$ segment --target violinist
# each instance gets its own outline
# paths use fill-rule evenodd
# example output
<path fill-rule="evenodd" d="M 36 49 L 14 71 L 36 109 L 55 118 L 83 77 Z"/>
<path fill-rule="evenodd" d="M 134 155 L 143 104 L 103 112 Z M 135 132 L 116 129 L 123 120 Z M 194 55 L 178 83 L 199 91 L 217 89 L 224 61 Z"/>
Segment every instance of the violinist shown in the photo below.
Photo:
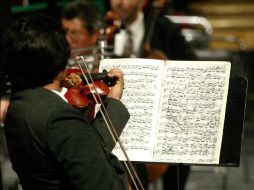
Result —
<path fill-rule="evenodd" d="M 18 19 L 6 32 L 2 42 L 3 52 L 3 59 L 4 66 L 12 84 L 12 92 L 10 105 L 6 116 L 5 125 L 5 133 L 7 141 L 8 149 L 13 168 L 17 174 L 23 190 L 47 190 L 51 189 L 60 190 L 89 190 L 93 189 L 116 190 L 123 190 L 127 189 L 127 182 L 125 172 L 122 165 L 115 156 L 111 153 L 112 145 L 109 139 L 109 133 L 100 122 L 101 118 L 96 119 L 96 123 L 89 124 L 83 114 L 83 111 L 69 105 L 64 95 L 65 91 L 61 84 L 65 77 L 65 69 L 70 51 L 68 43 L 63 32 L 53 19 L 47 16 L 37 15 Z M 111 89 L 105 105 L 110 110 L 109 114 L 112 118 L 119 133 L 121 132 L 129 117 L 128 112 L 123 104 L 119 101 L 122 93 L 124 84 L 123 79 L 123 73 L 117 69 L 109 70 L 109 76 L 117 78 L 116 84 Z"/>
<path fill-rule="evenodd" d="M 77 0 L 79 1 L 74 1 L 69 3 L 62 9 L 60 17 L 62 26 L 66 32 L 66 36 L 67 40 L 70 45 L 71 49 L 71 59 L 77 55 L 81 55 L 86 56 L 86 59 L 89 64 L 90 71 L 96 72 L 98 68 L 99 60 L 99 56 L 95 56 L 98 51 L 97 44 L 100 33 L 100 30 L 102 26 L 100 15 L 100 13 L 96 5 L 91 2 L 87 1 L 83 1 Z M 70 58 L 70 67 L 72 63 Z"/>
<path fill-rule="evenodd" d="M 154 0 L 150 1 L 144 0 L 110 0 L 111 11 L 116 15 L 116 18 L 121 20 L 124 24 L 126 29 L 130 31 L 132 35 L 133 48 L 133 54 L 137 57 L 141 57 L 150 58 L 149 54 L 153 54 L 152 50 L 158 50 L 164 54 L 163 59 L 181 60 L 195 60 L 196 56 L 190 46 L 185 40 L 185 39 L 181 33 L 179 26 L 175 24 L 163 16 L 160 12 L 161 6 L 165 0 Z M 177 167 L 173 165 L 167 168 L 167 170 L 162 177 L 163 181 L 164 190 L 174 190 L 178 189 Z M 189 170 L 189 166 L 180 166 L 180 177 L 179 181 L 180 185 L 180 190 L 184 190 L 183 189 L 188 176 Z M 149 181 L 147 175 L 148 172 L 145 167 L 140 164 L 136 164 L 138 170 L 145 186 L 148 188 Z M 115 37 L 115 44 L 116 42 L 118 47 L 125 44 L 123 43 L 117 42 Z M 150 48 L 145 48 L 147 47 L 147 43 Z M 155 23 L 152 26 L 151 23 Z M 146 8 L 144 11 L 144 6 Z"/>

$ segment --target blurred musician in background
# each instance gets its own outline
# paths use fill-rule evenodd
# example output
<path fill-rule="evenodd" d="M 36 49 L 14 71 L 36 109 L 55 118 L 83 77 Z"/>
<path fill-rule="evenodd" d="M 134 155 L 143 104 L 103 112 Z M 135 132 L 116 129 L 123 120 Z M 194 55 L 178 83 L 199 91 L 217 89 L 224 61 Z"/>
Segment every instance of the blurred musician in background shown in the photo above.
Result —
<path fill-rule="evenodd" d="M 82 1 L 78 0 L 80 1 L 75 1 L 71 2 L 64 7 L 61 13 L 61 23 L 63 27 L 66 31 L 66 38 L 70 45 L 71 49 L 71 58 L 76 56 L 77 55 L 85 55 L 87 61 L 89 66 L 89 71 L 96 72 L 98 68 L 98 64 L 99 58 L 97 54 L 98 52 L 97 44 L 100 33 L 99 32 L 102 26 L 101 22 L 100 13 L 97 7 L 92 2 L 86 1 Z M 71 66 L 73 62 L 71 62 L 72 58 L 69 62 Z"/>
<path fill-rule="evenodd" d="M 190 46 L 188 45 L 180 31 L 179 27 L 168 19 L 164 17 L 159 13 L 166 0 L 155 0 L 151 1 L 143 0 L 110 0 L 111 10 L 115 16 L 115 18 L 121 20 L 125 26 L 121 28 L 126 29 L 125 36 L 126 35 L 131 34 L 132 47 L 129 46 L 132 52 L 130 55 L 126 55 L 124 51 L 125 47 L 123 47 L 127 42 L 128 37 L 125 37 L 125 44 L 123 38 L 120 37 L 125 35 L 119 32 L 115 37 L 114 42 L 117 53 L 123 56 L 129 56 L 166 59 L 179 60 L 195 60 L 196 56 Z M 164 190 L 174 190 L 178 189 L 178 181 L 179 183 L 179 190 L 183 190 L 189 173 L 189 166 L 179 166 L 180 176 L 179 182 L 177 175 L 178 166 L 170 165 L 166 171 L 164 170 L 162 177 Z M 147 188 L 150 181 L 148 180 L 149 172 L 143 164 L 136 164 L 138 170 L 141 176 L 143 184 Z M 143 7 L 146 7 L 145 12 Z M 120 48 L 123 51 L 119 51 Z"/>
<path fill-rule="evenodd" d="M 133 52 L 137 57 L 141 57 L 145 56 L 144 48 L 148 45 L 150 46 L 151 50 L 159 50 L 166 55 L 167 59 L 182 60 L 188 60 L 195 59 L 195 56 L 192 50 L 181 33 L 179 26 L 175 24 L 165 17 L 161 16 L 160 11 L 163 7 L 165 0 L 155 0 L 151 1 L 143 0 L 134 0 L 130 1 L 126 0 L 110 0 L 111 10 L 115 15 L 116 19 L 121 20 L 124 24 L 126 29 L 131 33 L 133 44 Z M 145 11 L 142 10 L 146 7 Z M 119 46 L 121 45 L 117 44 Z"/>

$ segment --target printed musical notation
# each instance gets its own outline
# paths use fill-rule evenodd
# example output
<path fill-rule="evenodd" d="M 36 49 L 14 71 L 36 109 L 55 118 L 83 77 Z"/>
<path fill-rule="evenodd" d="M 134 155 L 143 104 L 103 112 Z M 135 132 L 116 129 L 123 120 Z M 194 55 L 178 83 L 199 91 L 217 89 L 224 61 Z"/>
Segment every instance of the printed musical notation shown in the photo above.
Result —
<path fill-rule="evenodd" d="M 166 65 L 167 73 L 163 88 L 164 94 L 160 106 L 162 111 L 159 117 L 159 124 L 157 128 L 157 138 L 154 154 L 154 160 L 161 160 L 174 162 L 195 163 L 198 158 L 199 163 L 209 163 L 217 161 L 219 150 L 219 146 L 221 142 L 222 132 L 224 116 L 223 107 L 225 107 L 227 88 L 228 84 L 227 65 L 223 64 L 218 65 L 200 64 L 191 65 L 178 63 L 175 68 L 172 64 Z"/>
<path fill-rule="evenodd" d="M 125 88 L 122 100 L 130 112 L 131 117 L 120 138 L 131 160 L 157 162 L 188 163 L 200 163 L 202 164 L 219 162 L 220 147 L 222 139 L 228 85 L 230 72 L 230 62 L 168 61 L 130 58 L 128 59 L 117 59 L 103 60 L 101 64 L 101 69 L 107 69 L 117 67 L 123 70 L 125 81 Z M 116 146 L 113 152 L 123 159 L 118 146 Z"/>
<path fill-rule="evenodd" d="M 124 73 L 125 89 L 122 97 L 122 101 L 126 106 L 129 112 L 131 117 L 120 138 L 126 150 L 143 151 L 143 153 L 151 149 L 150 144 L 152 139 L 154 139 L 154 135 L 157 122 L 158 108 L 159 104 L 159 100 L 162 76 L 161 74 L 163 71 L 164 66 L 160 61 L 150 60 L 136 59 L 131 61 L 131 62 L 127 59 L 117 59 L 106 63 L 102 62 L 100 65 L 100 69 L 107 69 L 115 67 L 122 69 Z M 116 147 L 115 149 L 120 151 L 120 147 Z"/>

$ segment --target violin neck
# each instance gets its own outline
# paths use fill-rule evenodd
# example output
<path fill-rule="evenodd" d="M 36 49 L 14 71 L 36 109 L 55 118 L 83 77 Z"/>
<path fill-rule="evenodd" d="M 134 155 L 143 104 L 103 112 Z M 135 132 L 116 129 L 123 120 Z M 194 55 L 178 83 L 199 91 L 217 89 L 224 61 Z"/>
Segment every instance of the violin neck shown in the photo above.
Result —
<path fill-rule="evenodd" d="M 117 79 L 116 77 L 108 77 L 107 72 L 103 71 L 105 72 L 97 73 L 91 73 L 92 80 L 95 81 L 100 81 L 102 80 L 106 85 L 110 87 L 115 85 L 115 83 Z M 91 82 L 91 80 L 89 76 L 89 74 L 85 74 L 89 82 Z M 84 80 L 84 76 L 81 75 L 81 77 L 84 82 L 85 78 Z"/>

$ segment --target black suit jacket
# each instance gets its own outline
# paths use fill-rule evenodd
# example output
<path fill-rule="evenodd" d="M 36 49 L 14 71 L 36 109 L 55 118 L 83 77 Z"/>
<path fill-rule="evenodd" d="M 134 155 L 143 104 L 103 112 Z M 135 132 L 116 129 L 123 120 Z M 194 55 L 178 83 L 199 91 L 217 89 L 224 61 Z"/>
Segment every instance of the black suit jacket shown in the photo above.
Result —
<path fill-rule="evenodd" d="M 5 125 L 5 131 L 9 153 L 14 169 L 17 173 L 21 184 L 24 190 L 89 190 L 94 189 L 117 190 L 126 189 L 126 184 L 125 173 L 121 164 L 115 156 L 110 153 L 113 146 L 111 141 L 108 136 L 110 134 L 104 129 L 105 125 L 98 120 L 94 124 L 94 126 L 89 125 L 86 120 L 82 111 L 72 107 L 66 103 L 63 99 L 53 92 L 43 88 L 37 88 L 17 93 L 11 98 L 11 103 L 7 115 Z M 117 118 L 113 123 L 118 124 L 118 132 L 121 132 L 129 117 L 127 110 L 118 100 L 110 99 L 107 102 L 107 107 L 111 110 L 109 114 Z"/>

